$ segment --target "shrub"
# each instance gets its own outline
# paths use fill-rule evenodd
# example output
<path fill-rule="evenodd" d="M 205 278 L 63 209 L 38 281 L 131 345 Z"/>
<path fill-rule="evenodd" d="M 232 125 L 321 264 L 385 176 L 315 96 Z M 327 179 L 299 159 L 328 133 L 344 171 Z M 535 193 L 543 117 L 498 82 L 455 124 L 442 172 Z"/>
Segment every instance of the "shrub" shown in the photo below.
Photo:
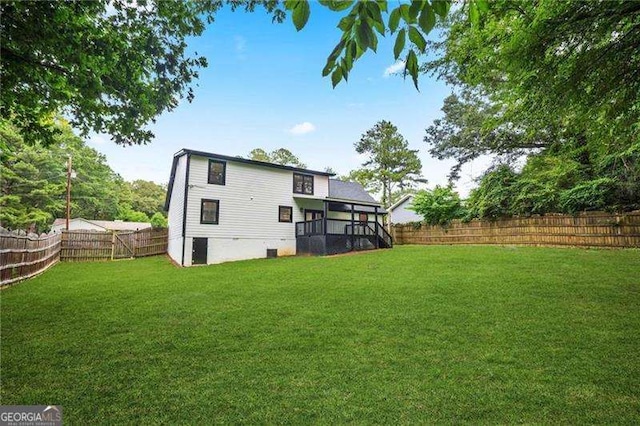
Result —
<path fill-rule="evenodd" d="M 464 212 L 459 195 L 450 187 L 445 187 L 437 186 L 432 190 L 423 190 L 418 192 L 414 197 L 411 209 L 424 217 L 424 222 L 430 225 L 439 225 L 444 226 L 450 223 L 454 219 L 463 217 Z"/>
<path fill-rule="evenodd" d="M 563 191 L 560 195 L 560 206 L 563 212 L 574 214 L 586 210 L 601 210 L 605 209 L 612 204 L 611 199 L 615 190 L 616 182 L 610 178 L 600 178 L 581 183 L 570 189 Z"/>
<path fill-rule="evenodd" d="M 128 222 L 149 222 L 150 220 L 148 216 L 142 212 L 136 211 L 130 210 L 125 210 L 119 214 L 118 219 Z"/>
<path fill-rule="evenodd" d="M 479 186 L 472 190 L 466 204 L 468 212 L 464 220 L 469 220 L 474 217 L 494 220 L 503 217 L 507 217 L 511 215 L 511 209 L 514 198 L 514 185 L 516 184 L 518 176 L 509 166 L 502 165 L 485 173 L 480 180 Z"/>
<path fill-rule="evenodd" d="M 168 222 L 167 220 L 162 213 L 158 212 L 157 212 L 151 217 L 150 222 L 153 228 L 167 228 L 168 226 Z"/>

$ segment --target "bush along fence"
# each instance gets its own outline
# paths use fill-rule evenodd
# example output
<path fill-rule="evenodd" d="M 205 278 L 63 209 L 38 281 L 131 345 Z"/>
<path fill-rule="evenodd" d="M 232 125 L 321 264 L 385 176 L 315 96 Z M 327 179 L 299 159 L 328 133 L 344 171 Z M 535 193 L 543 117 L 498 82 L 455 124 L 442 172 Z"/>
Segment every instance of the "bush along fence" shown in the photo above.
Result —
<path fill-rule="evenodd" d="M 0 228 L 0 286 L 5 286 L 41 273 L 60 260 L 61 234 L 27 234 L 23 231 L 10 231 Z"/>
<path fill-rule="evenodd" d="M 80 230 L 62 231 L 62 233 L 36 235 L 32 233 L 28 235 L 21 231 L 10 232 L 0 228 L 0 286 L 8 285 L 34 276 L 44 271 L 58 261 L 79 261 L 112 260 L 157 255 L 167 253 L 168 231 L 164 229 L 149 229 L 126 232 L 103 232 Z"/>
<path fill-rule="evenodd" d="M 552 215 L 510 218 L 493 221 L 476 219 L 466 223 L 456 219 L 446 227 L 421 224 L 398 224 L 393 226 L 394 243 L 399 244 L 419 244 L 426 245 L 449 244 L 489 244 L 522 245 L 576 246 L 585 247 L 640 247 L 640 210 L 631 213 L 615 214 L 600 212 L 588 212 L 576 216 L 564 215 Z"/>

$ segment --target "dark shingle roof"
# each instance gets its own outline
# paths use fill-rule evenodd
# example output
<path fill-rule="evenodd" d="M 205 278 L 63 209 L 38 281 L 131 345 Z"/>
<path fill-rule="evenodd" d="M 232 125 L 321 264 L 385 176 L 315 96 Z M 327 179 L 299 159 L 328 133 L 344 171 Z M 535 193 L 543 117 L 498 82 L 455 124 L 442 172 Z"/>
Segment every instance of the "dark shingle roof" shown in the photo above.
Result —
<path fill-rule="evenodd" d="M 368 203 L 378 203 L 359 183 L 353 182 L 346 182 L 334 179 L 329 179 L 329 197 L 346 200 L 361 201 Z"/>

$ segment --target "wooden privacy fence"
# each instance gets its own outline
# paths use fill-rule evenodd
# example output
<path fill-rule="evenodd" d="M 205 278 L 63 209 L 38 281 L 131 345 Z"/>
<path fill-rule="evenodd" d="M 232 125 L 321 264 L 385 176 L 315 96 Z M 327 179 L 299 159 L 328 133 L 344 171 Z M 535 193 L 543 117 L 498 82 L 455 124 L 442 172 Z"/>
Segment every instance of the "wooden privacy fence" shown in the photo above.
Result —
<path fill-rule="evenodd" d="M 59 260 L 67 261 L 109 260 L 149 256 L 167 253 L 168 231 L 164 229 L 148 229 L 136 231 L 118 232 L 103 232 L 80 230 L 64 231 L 60 233 L 43 234 L 39 236 L 35 234 L 27 234 L 22 231 L 15 231 L 9 232 L 0 227 L 0 286 L 8 285 L 34 276 L 44 271 Z"/>
<path fill-rule="evenodd" d="M 511 218 L 494 221 L 476 220 L 466 223 L 456 220 L 446 227 L 408 224 L 398 224 L 393 226 L 394 243 L 399 244 L 421 244 L 425 245 L 446 244 L 495 244 L 603 247 L 640 247 L 640 211 L 621 214 L 613 214 L 602 212 L 588 212 L 576 216 L 564 215 L 553 215 Z"/>
<path fill-rule="evenodd" d="M 78 261 L 109 260 L 139 257 L 163 254 L 167 252 L 168 233 L 167 229 L 146 229 L 137 231 L 115 232 L 105 232 L 82 230 L 63 231 L 60 258 L 64 261 Z"/>
<path fill-rule="evenodd" d="M 22 231 L 17 231 L 9 232 L 0 227 L 0 286 L 8 285 L 34 276 L 43 272 L 58 261 L 60 258 L 61 234 L 43 234 L 39 236 L 35 234 L 27 234 Z"/>

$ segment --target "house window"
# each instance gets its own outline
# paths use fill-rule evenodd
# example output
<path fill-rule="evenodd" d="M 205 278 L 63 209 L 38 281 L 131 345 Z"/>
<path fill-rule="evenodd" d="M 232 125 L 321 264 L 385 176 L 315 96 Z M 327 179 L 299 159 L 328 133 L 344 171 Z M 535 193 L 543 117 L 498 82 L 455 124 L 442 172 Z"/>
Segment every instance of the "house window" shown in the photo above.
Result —
<path fill-rule="evenodd" d="M 295 173 L 293 175 L 293 192 L 296 193 L 309 195 L 313 195 L 314 191 L 314 177 L 311 175 L 306 175 Z"/>
<path fill-rule="evenodd" d="M 226 175 L 226 162 L 217 160 L 209 159 L 208 178 L 208 183 L 210 184 L 225 185 Z"/>
<path fill-rule="evenodd" d="M 279 206 L 279 222 L 292 222 L 292 207 L 290 206 Z"/>
<path fill-rule="evenodd" d="M 359 213 L 359 221 L 362 222 L 368 222 L 368 214 L 366 213 Z"/>
<path fill-rule="evenodd" d="M 203 199 L 201 201 L 201 211 L 200 224 L 218 224 L 219 220 L 219 200 Z"/>

